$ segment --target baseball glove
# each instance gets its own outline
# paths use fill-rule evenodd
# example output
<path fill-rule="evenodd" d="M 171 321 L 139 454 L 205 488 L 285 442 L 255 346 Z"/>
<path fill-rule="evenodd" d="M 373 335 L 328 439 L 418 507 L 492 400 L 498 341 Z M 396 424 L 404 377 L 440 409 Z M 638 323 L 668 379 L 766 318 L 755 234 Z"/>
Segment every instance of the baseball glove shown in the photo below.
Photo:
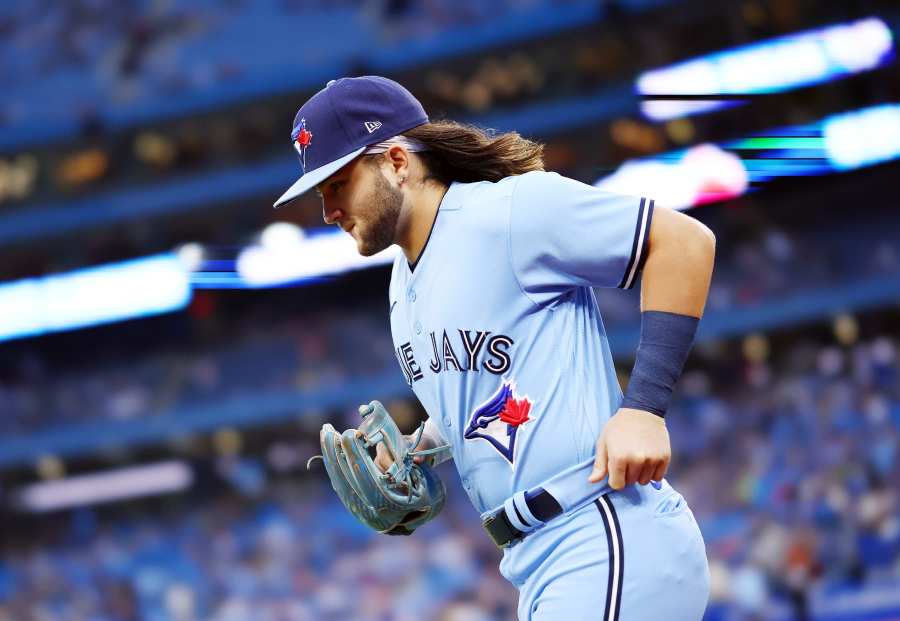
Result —
<path fill-rule="evenodd" d="M 419 427 L 414 439 L 410 440 L 403 436 L 395 422 L 379 401 L 373 401 L 368 405 L 360 406 L 359 411 L 363 419 L 358 429 L 349 429 L 340 434 L 327 422 L 320 431 L 321 455 L 311 458 L 307 464 L 307 469 L 315 458 L 322 459 L 334 490 L 347 509 L 360 521 L 380 533 L 392 535 L 409 535 L 418 527 L 435 517 L 443 507 L 446 495 L 445 486 L 428 464 L 413 464 L 413 457 L 435 454 L 448 446 L 416 452 L 410 449 L 418 445 L 425 425 Z M 383 443 L 393 461 L 385 473 L 375 464 L 373 457 L 377 443 Z"/>

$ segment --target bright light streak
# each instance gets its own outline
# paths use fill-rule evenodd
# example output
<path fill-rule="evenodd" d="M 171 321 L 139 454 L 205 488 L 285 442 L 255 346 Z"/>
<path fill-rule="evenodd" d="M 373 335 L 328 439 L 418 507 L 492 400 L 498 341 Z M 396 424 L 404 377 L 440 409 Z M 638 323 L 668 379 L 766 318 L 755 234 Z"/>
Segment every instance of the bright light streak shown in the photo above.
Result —
<path fill-rule="evenodd" d="M 892 103 L 835 115 L 809 124 L 772 129 L 754 136 L 735 139 L 716 145 L 701 145 L 682 151 L 666 153 L 624 163 L 616 172 L 595 182 L 595 186 L 617 193 L 650 196 L 660 205 L 681 209 L 738 196 L 753 188 L 759 188 L 776 178 L 817 176 L 885 162 L 900 157 L 900 104 Z"/>
<path fill-rule="evenodd" d="M 40 278 L 30 279 L 0 285 L 0 340 L 36 335 L 168 312 L 185 307 L 192 297 L 188 271 L 176 254 L 167 254 Z"/>
<path fill-rule="evenodd" d="M 169 461 L 148 465 L 128 467 L 106 472 L 75 476 L 59 480 L 39 483 L 26 486 L 15 495 L 18 505 L 31 512 L 44 512 L 89 505 L 181 491 L 191 486 L 195 476 L 188 465 L 180 461 Z"/>
<path fill-rule="evenodd" d="M 205 256 L 205 251 L 202 245 L 196 242 L 190 242 L 184 244 L 175 250 L 175 253 L 187 271 L 192 272 L 201 269 Z"/>
<path fill-rule="evenodd" d="M 267 226 L 260 235 L 260 244 L 267 249 L 278 251 L 284 248 L 291 248 L 302 242 L 305 234 L 301 228 L 294 224 L 286 222 L 276 222 Z"/>
<path fill-rule="evenodd" d="M 641 102 L 640 108 L 644 116 L 653 120 L 664 120 L 690 116 L 734 106 L 742 105 L 743 101 L 717 100 L 707 100 L 649 100 Z"/>
<path fill-rule="evenodd" d="M 845 170 L 876 164 L 900 157 L 900 104 L 888 104 L 833 116 L 825 120 L 823 129 L 827 159 L 837 168 Z"/>
<path fill-rule="evenodd" d="M 364 257 L 359 255 L 355 241 L 343 232 L 335 231 L 297 239 L 293 244 L 283 243 L 247 247 L 237 258 L 237 272 L 249 287 L 260 287 L 273 286 L 307 279 L 339 274 L 347 271 L 391 263 L 399 250 L 395 245 L 371 257 Z"/>
<path fill-rule="evenodd" d="M 871 17 L 854 22 L 786 36 L 701 57 L 641 74 L 636 81 L 636 92 L 642 95 L 746 95 L 779 92 L 841 78 L 886 64 L 893 57 L 893 40 L 890 28 L 880 19 Z M 642 112 L 650 119 L 664 120 L 708 111 L 739 103 L 734 101 L 651 100 L 642 103 Z"/>
<path fill-rule="evenodd" d="M 658 159 L 626 162 L 613 174 L 596 182 L 595 186 L 614 193 L 639 196 L 643 195 L 653 197 L 657 204 L 676 209 L 683 209 L 706 203 L 738 196 L 746 192 L 748 185 L 748 174 L 739 157 L 711 144 L 704 144 L 693 147 L 682 154 Z"/>

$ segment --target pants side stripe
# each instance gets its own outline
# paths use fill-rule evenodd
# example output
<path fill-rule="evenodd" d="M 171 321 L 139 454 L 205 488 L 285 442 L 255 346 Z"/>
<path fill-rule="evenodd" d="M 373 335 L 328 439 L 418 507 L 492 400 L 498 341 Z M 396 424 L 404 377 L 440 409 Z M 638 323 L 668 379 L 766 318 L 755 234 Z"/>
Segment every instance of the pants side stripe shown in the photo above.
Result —
<path fill-rule="evenodd" d="M 621 602 L 621 594 L 623 579 L 623 566 L 622 561 L 623 557 L 621 531 L 614 507 L 606 496 L 600 496 L 595 502 L 600 513 L 606 533 L 609 550 L 609 574 L 606 603 L 603 621 L 618 621 Z"/>
<path fill-rule="evenodd" d="M 622 532 L 615 507 L 611 501 L 607 500 L 608 505 L 612 516 L 616 534 L 618 540 L 619 560 L 618 587 L 617 591 L 619 595 L 617 599 L 614 614 L 614 619 L 618 621 L 622 599 L 623 582 L 624 574 L 624 548 Z"/>

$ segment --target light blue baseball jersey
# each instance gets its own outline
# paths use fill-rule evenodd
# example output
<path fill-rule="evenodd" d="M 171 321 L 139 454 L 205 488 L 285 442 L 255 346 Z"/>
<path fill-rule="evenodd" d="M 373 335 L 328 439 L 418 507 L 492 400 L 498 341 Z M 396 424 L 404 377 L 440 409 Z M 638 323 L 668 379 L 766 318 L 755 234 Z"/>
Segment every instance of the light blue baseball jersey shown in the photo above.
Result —
<path fill-rule="evenodd" d="M 496 182 L 453 183 L 443 199 L 424 250 L 413 267 L 401 252 L 394 264 L 389 291 L 390 317 L 395 352 L 408 383 L 449 445 L 464 488 L 479 513 L 498 506 L 515 492 L 539 485 L 554 475 L 593 456 L 595 442 L 606 422 L 617 409 L 622 397 L 608 343 L 592 287 L 631 287 L 638 278 L 647 247 L 654 202 L 643 198 L 615 195 L 551 172 L 533 172 Z"/>

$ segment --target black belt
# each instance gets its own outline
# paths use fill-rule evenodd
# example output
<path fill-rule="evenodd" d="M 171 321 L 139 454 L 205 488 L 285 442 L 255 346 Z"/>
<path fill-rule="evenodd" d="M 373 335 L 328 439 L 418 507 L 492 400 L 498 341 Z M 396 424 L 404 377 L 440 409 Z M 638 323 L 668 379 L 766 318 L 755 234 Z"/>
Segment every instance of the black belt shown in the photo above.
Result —
<path fill-rule="evenodd" d="M 512 523 L 507 516 L 505 509 L 501 508 L 483 520 L 483 526 L 498 547 L 506 547 L 524 538 L 528 533 L 521 530 Z M 558 501 L 548 492 L 541 487 L 526 493 L 525 500 L 528 508 L 535 518 L 543 522 L 547 522 L 561 514 L 562 509 Z M 521 522 L 528 523 L 521 515 L 516 515 Z"/>

